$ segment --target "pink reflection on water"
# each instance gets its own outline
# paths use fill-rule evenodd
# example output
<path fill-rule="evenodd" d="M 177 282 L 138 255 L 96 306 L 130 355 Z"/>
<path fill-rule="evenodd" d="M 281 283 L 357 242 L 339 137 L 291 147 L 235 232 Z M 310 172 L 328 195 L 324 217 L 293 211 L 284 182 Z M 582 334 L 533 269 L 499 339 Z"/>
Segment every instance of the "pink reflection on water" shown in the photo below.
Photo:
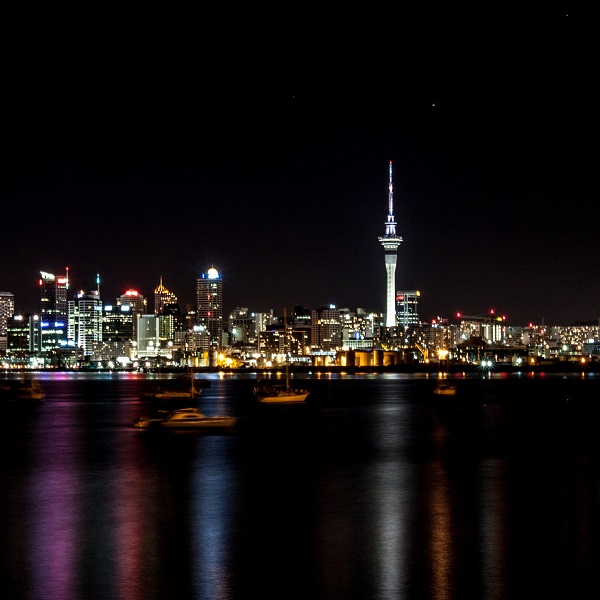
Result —
<path fill-rule="evenodd" d="M 77 597 L 76 580 L 78 553 L 77 533 L 82 529 L 81 484 L 76 475 L 80 470 L 76 449 L 78 444 L 73 438 L 72 429 L 61 426 L 60 415 L 55 415 L 54 423 L 50 423 L 51 435 L 46 431 L 33 431 L 39 443 L 33 445 L 35 454 L 32 462 L 29 486 L 29 508 L 24 526 L 30 551 L 30 565 L 32 589 L 36 591 L 35 596 L 51 600 Z M 47 428 L 47 423 L 42 427 Z"/>

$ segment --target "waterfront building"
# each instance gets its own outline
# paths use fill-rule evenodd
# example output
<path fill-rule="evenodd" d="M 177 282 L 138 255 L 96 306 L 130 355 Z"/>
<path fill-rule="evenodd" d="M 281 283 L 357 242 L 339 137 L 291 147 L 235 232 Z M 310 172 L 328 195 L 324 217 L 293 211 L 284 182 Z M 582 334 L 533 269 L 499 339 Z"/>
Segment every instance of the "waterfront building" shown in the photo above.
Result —
<path fill-rule="evenodd" d="M 238 346 L 256 343 L 256 325 L 254 313 L 250 313 L 247 307 L 236 307 L 230 315 L 228 320 L 229 342 L 231 346 Z"/>
<path fill-rule="evenodd" d="M 319 350 L 330 351 L 342 348 L 342 324 L 340 316 L 340 312 L 335 305 L 330 305 L 326 307 L 320 307 L 312 311 L 311 316 L 311 332 L 310 345 L 313 350 Z"/>
<path fill-rule="evenodd" d="M 396 285 L 395 282 L 395 277 L 397 261 L 397 250 L 403 239 L 396 234 L 396 225 L 393 208 L 392 160 L 389 161 L 389 173 L 388 216 L 385 226 L 385 235 L 378 238 L 385 251 L 386 285 L 386 327 L 396 327 L 395 298 Z"/>
<path fill-rule="evenodd" d="M 39 316 L 30 314 L 20 315 L 15 314 L 7 321 L 7 353 L 14 355 L 34 354 L 39 346 L 38 340 L 39 334 Z"/>
<path fill-rule="evenodd" d="M 197 280 L 196 289 L 196 325 L 203 327 L 208 332 L 209 338 L 209 344 L 212 349 L 218 349 L 222 347 L 223 327 L 223 284 L 221 275 L 216 268 L 212 267 L 206 272 L 201 274 Z"/>
<path fill-rule="evenodd" d="M 67 323 L 68 319 L 67 296 L 69 286 L 68 267 L 65 275 L 58 276 L 41 270 L 39 279 L 40 295 L 40 307 L 41 307 L 39 324 L 40 330 L 38 351 L 45 352 L 67 345 Z"/>
<path fill-rule="evenodd" d="M 6 351 L 8 343 L 7 337 L 8 325 L 9 320 L 13 318 L 14 314 L 14 295 L 10 292 L 0 292 L 0 351 Z"/>

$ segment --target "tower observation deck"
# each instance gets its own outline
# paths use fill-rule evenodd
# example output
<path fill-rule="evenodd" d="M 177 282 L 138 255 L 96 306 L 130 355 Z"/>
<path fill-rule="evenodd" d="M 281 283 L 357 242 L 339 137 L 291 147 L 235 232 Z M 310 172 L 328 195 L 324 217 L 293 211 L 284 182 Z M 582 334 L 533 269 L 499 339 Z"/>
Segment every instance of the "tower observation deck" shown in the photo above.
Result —
<path fill-rule="evenodd" d="M 403 239 L 396 234 L 396 224 L 393 212 L 393 194 L 392 171 L 392 162 L 390 159 L 389 166 L 389 195 L 388 216 L 385 225 L 385 235 L 378 238 L 385 251 L 386 283 L 386 327 L 396 327 L 395 297 L 395 276 L 397 260 L 397 250 Z"/>

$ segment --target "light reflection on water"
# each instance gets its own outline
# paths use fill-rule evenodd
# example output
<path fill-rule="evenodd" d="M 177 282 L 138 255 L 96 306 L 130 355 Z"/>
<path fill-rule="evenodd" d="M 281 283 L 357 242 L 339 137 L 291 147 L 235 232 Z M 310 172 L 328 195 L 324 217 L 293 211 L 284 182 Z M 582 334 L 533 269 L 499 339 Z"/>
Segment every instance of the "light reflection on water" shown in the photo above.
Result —
<path fill-rule="evenodd" d="M 148 382 L 145 376 L 45 374 L 46 399 L 35 406 L 6 406 L 10 420 L 1 442 L 0 540 L 3 597 L 41 599 L 101 598 L 146 599 L 175 597 L 200 599 L 267 598 L 380 598 L 485 599 L 529 597 L 552 592 L 592 597 L 599 589 L 594 569 L 600 555 L 599 441 L 596 435 L 600 384 L 594 377 L 492 377 L 475 380 L 458 376 L 459 397 L 440 404 L 431 392 L 435 381 L 423 376 L 332 376 L 306 379 L 311 392 L 309 405 L 261 410 L 251 402 L 252 378 L 214 376 L 198 402 L 206 414 L 233 414 L 241 418 L 238 431 L 222 435 L 175 432 L 153 435 L 130 427 L 134 420 L 150 408 L 139 392 Z"/>

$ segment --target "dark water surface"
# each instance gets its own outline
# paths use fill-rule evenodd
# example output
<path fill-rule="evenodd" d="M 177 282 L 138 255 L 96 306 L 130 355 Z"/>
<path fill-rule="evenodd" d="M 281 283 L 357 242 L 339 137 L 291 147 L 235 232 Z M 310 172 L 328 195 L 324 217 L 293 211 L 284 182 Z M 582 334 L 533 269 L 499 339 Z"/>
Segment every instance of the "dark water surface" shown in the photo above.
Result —
<path fill-rule="evenodd" d="M 39 374 L 48 395 L 38 403 L 4 402 L 0 450 L 0 597 L 41 600 L 76 599 L 407 599 L 600 598 L 600 436 L 600 375 L 502 375 L 457 377 L 457 398 L 437 398 L 432 392 L 436 380 L 425 375 L 309 375 L 301 382 L 312 390 L 306 406 L 255 406 L 252 395 L 253 376 L 210 374 L 211 384 L 196 403 L 207 415 L 232 414 L 241 419 L 234 433 L 141 432 L 130 425 L 152 407 L 140 394 L 156 375 L 98 374 Z"/>

